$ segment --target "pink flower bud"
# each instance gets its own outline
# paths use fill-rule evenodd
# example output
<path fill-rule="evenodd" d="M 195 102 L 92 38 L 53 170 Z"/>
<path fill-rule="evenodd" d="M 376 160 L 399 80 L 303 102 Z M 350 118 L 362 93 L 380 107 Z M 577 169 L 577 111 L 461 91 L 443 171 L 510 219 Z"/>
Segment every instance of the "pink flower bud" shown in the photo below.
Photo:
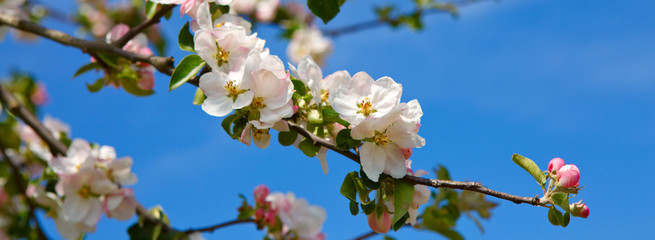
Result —
<path fill-rule="evenodd" d="M 264 210 L 262 208 L 258 208 L 255 212 L 255 219 L 264 219 Z"/>
<path fill-rule="evenodd" d="M 412 148 L 401 148 L 401 150 L 405 158 L 405 159 L 409 159 L 411 156 L 413 152 Z"/>
<path fill-rule="evenodd" d="M 293 114 L 296 114 L 298 112 L 299 108 L 299 106 L 298 105 L 294 105 L 292 106 L 293 112 Z"/>
<path fill-rule="evenodd" d="M 590 212 L 590 211 L 587 205 L 583 203 L 575 203 L 570 205 L 571 213 L 572 216 L 586 218 L 589 216 Z"/>
<path fill-rule="evenodd" d="M 383 215 L 378 218 L 377 216 L 376 218 L 376 212 L 374 212 L 367 216 L 369 226 L 374 232 L 381 233 L 385 233 L 389 231 L 391 227 L 391 216 L 385 211 L 383 211 Z"/>
<path fill-rule="evenodd" d="M 549 162 L 548 167 L 548 171 L 551 172 L 557 171 L 562 167 L 566 164 L 565 163 L 563 159 L 559 158 L 554 158 Z"/>
<path fill-rule="evenodd" d="M 130 27 L 126 25 L 121 23 L 114 26 L 108 34 L 107 32 L 106 38 L 106 42 L 110 43 L 118 40 L 130 30 Z"/>
<path fill-rule="evenodd" d="M 559 186 L 567 188 L 573 187 L 577 187 L 579 184 L 580 174 L 579 170 L 576 166 L 572 164 L 568 164 L 560 168 L 557 172 L 558 182 Z"/>
<path fill-rule="evenodd" d="M 266 197 L 269 195 L 270 191 L 266 185 L 260 185 L 256 187 L 254 191 L 255 200 L 257 204 L 264 205 L 266 204 Z"/>
<path fill-rule="evenodd" d="M 266 215 L 265 219 L 268 225 L 273 226 L 275 225 L 276 221 L 276 217 L 275 212 L 271 211 L 270 211 L 266 213 Z"/>
<path fill-rule="evenodd" d="M 45 85 L 43 83 L 39 82 L 36 86 L 34 91 L 30 97 L 33 103 L 37 105 L 41 105 L 45 104 L 48 100 L 48 95 L 46 91 Z"/>
<path fill-rule="evenodd" d="M 143 69 L 139 71 L 140 77 L 139 81 L 137 82 L 137 86 L 142 89 L 145 90 L 152 90 L 154 87 L 155 82 L 154 79 L 154 72 L 148 69 Z"/>

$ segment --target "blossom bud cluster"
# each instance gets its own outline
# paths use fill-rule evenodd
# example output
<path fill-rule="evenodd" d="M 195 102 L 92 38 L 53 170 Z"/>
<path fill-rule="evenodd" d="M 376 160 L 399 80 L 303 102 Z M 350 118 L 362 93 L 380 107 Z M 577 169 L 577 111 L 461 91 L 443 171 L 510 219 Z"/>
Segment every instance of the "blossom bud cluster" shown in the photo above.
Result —
<path fill-rule="evenodd" d="M 132 70 L 134 70 L 138 76 L 137 86 L 144 90 L 152 90 L 154 87 L 154 73 L 156 69 L 148 63 L 139 62 L 136 64 L 131 66 Z M 124 45 L 122 50 L 145 55 L 153 55 L 153 51 L 148 46 L 148 40 L 145 34 L 140 33 Z M 105 40 L 108 44 L 117 41 L 122 37 L 130 30 L 129 26 L 121 23 L 114 26 L 107 34 Z M 113 83 L 117 85 L 117 83 Z"/>
<path fill-rule="evenodd" d="M 549 162 L 548 169 L 549 173 L 554 176 L 557 181 L 558 186 L 566 188 L 577 187 L 579 186 L 580 172 L 577 166 L 572 164 L 565 165 L 564 161 L 560 158 L 554 158 Z"/>
<path fill-rule="evenodd" d="M 274 239 L 325 240 L 325 235 L 321 232 L 322 226 L 326 218 L 326 213 L 324 209 L 318 206 L 309 205 L 305 199 L 295 197 L 293 193 L 284 194 L 279 192 L 271 193 L 266 185 L 260 185 L 254 189 L 255 200 L 254 215 L 254 220 L 260 228 L 265 227 L 268 229 L 268 237 Z"/>

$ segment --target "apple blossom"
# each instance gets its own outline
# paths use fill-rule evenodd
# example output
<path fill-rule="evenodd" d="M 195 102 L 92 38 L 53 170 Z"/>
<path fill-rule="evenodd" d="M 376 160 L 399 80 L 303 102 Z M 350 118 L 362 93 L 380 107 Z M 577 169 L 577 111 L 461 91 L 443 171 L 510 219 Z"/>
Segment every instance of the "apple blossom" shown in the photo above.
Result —
<path fill-rule="evenodd" d="M 266 197 L 269 195 L 270 191 L 266 185 L 260 185 L 256 187 L 254 191 L 255 200 L 257 204 L 265 204 L 266 202 Z"/>
<path fill-rule="evenodd" d="M 576 187 L 579 185 L 580 174 L 579 170 L 576 165 L 571 164 L 569 164 L 562 167 L 557 171 L 558 185 L 565 188 Z"/>
<path fill-rule="evenodd" d="M 255 145 L 261 149 L 264 149 L 268 147 L 270 143 L 271 136 L 268 128 L 263 129 L 253 128 L 253 124 L 248 123 L 240 135 L 241 142 L 249 146 L 250 146 L 251 138 Z"/>
<path fill-rule="evenodd" d="M 560 158 L 554 158 L 549 162 L 548 167 L 548 172 L 554 173 L 564 166 L 565 164 L 564 160 Z"/>
<path fill-rule="evenodd" d="M 326 56 L 332 49 L 332 42 L 328 39 L 323 37 L 321 30 L 315 27 L 309 27 L 296 30 L 293 34 L 290 42 L 287 48 L 287 55 L 292 62 L 299 62 L 304 56 L 311 56 L 318 64 L 322 64 Z"/>
<path fill-rule="evenodd" d="M 62 212 L 66 221 L 75 222 L 82 222 L 88 226 L 94 226 L 99 221 L 102 211 L 102 200 L 97 196 L 114 193 L 118 190 L 118 186 L 110 181 L 101 171 L 91 168 L 82 168 L 78 173 L 71 175 L 64 175 L 60 176 L 61 180 L 57 184 L 56 188 L 57 192 L 60 196 L 65 196 L 62 207 Z"/>
<path fill-rule="evenodd" d="M 293 116 L 293 102 L 291 98 L 293 94 L 293 86 L 281 60 L 276 55 L 266 55 L 264 58 L 257 54 L 251 54 L 245 64 L 245 69 L 253 69 L 244 73 L 244 80 L 251 79 L 255 86 L 252 101 L 249 107 L 251 112 L 255 111 L 255 116 L 259 114 L 259 118 L 249 119 L 252 124 L 259 129 L 271 128 L 277 122 L 284 118 Z"/>
<path fill-rule="evenodd" d="M 188 240 L 205 240 L 205 238 L 203 237 L 201 232 L 195 232 L 188 234 L 187 237 Z"/>
<path fill-rule="evenodd" d="M 377 214 L 375 210 L 374 212 L 368 215 L 367 216 L 368 223 L 371 230 L 377 233 L 386 233 L 390 230 L 392 222 L 391 221 L 391 215 L 386 211 L 382 211 L 382 216 L 377 216 Z"/>
<path fill-rule="evenodd" d="M 331 97 L 331 104 L 335 111 L 339 113 L 341 118 L 354 126 L 358 125 L 368 117 L 379 118 L 387 114 L 399 105 L 402 90 L 402 86 L 388 77 L 383 77 L 375 81 L 366 72 L 358 72 L 348 81 L 342 84 L 338 90 Z"/>
<path fill-rule="evenodd" d="M 136 209 L 138 204 L 135 197 L 132 189 L 128 188 L 122 188 L 116 192 L 106 195 L 103 204 L 103 209 L 107 217 L 115 218 L 119 220 L 126 220 L 131 218 L 136 213 Z"/>
<path fill-rule="evenodd" d="M 44 83 L 40 82 L 38 82 L 35 87 L 34 91 L 31 95 L 30 98 L 32 102 L 36 105 L 42 105 L 48 102 L 48 96 Z"/>
<path fill-rule="evenodd" d="M 233 2 L 230 6 L 230 11 L 234 13 L 239 13 L 249 15 L 255 10 L 255 16 L 258 21 L 264 22 L 268 22 L 272 21 L 275 15 L 280 4 L 280 0 L 239 0 Z"/>
<path fill-rule="evenodd" d="M 422 117 L 423 113 L 418 100 L 414 99 L 406 103 L 399 103 L 399 107 L 401 111 L 401 115 L 402 123 L 405 124 L 408 129 L 413 129 L 414 133 L 418 133 L 420 125 L 420 118 Z"/>
<path fill-rule="evenodd" d="M 570 205 L 571 213 L 572 216 L 586 218 L 589 216 L 590 212 L 590 211 L 587 205 L 583 203 L 579 202 Z"/>
<path fill-rule="evenodd" d="M 405 158 L 401 148 L 419 148 L 425 146 L 425 140 L 410 129 L 405 128 L 403 124 L 394 123 L 395 120 L 400 119 L 400 110 L 396 109 L 388 114 L 376 119 L 369 119 L 354 127 L 351 132 L 352 138 L 364 141 L 360 151 L 361 164 L 366 175 L 372 180 L 377 182 L 380 174 L 383 172 L 387 173 L 394 178 L 400 178 L 404 177 L 406 173 Z"/>
<path fill-rule="evenodd" d="M 326 218 L 326 213 L 323 208 L 316 206 L 310 206 L 305 199 L 295 197 L 294 193 L 287 193 L 286 195 L 279 193 L 273 193 L 267 196 L 266 201 L 270 202 L 272 207 L 277 213 L 282 223 L 289 231 L 294 233 L 300 239 L 321 239 L 325 236 L 321 233 L 322 225 Z"/>
<path fill-rule="evenodd" d="M 421 205 L 425 204 L 430 200 L 431 193 L 427 186 L 423 185 L 418 185 L 414 185 L 414 193 L 411 204 L 408 210 L 410 216 L 406 223 L 408 223 L 415 226 L 417 218 L 419 214 L 418 209 Z M 406 163 L 408 175 L 412 175 L 416 177 L 421 177 L 430 173 L 424 170 L 417 170 L 414 174 L 410 167 L 411 165 L 411 160 L 407 160 Z"/>

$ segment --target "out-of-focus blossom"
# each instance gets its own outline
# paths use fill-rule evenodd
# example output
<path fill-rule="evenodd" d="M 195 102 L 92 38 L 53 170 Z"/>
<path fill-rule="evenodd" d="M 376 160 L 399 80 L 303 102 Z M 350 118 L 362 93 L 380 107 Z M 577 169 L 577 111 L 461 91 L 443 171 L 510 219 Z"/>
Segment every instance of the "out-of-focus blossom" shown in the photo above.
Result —
<path fill-rule="evenodd" d="M 332 51 L 332 42 L 323 36 L 321 31 L 315 27 L 309 27 L 296 30 L 293 34 L 290 42 L 287 48 L 287 55 L 292 62 L 297 63 L 301 61 L 303 57 L 310 56 L 320 65 L 324 64 L 325 57 Z"/>

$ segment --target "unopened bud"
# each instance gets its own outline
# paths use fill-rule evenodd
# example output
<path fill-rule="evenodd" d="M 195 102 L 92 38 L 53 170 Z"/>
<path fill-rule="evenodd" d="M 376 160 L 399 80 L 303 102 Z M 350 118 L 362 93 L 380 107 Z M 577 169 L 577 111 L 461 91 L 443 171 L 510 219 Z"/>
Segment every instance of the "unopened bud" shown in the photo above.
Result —
<path fill-rule="evenodd" d="M 412 148 L 401 148 L 401 150 L 405 158 L 405 159 L 409 159 L 411 156 L 413 152 Z"/>
<path fill-rule="evenodd" d="M 560 168 L 557 172 L 558 182 L 559 186 L 567 188 L 573 187 L 577 187 L 579 184 L 580 174 L 579 170 L 576 166 L 572 164 L 568 164 Z"/>
<path fill-rule="evenodd" d="M 256 187 L 254 191 L 255 200 L 257 204 L 264 205 L 266 204 L 266 197 L 269 195 L 270 191 L 266 185 L 260 185 Z"/>
<path fill-rule="evenodd" d="M 391 227 L 391 216 L 385 211 L 383 211 L 383 215 L 379 217 L 376 216 L 376 212 L 374 212 L 367 216 L 369 226 L 374 232 L 381 233 L 385 233 L 389 231 Z"/>
<path fill-rule="evenodd" d="M 590 212 L 590 211 L 587 205 L 583 203 L 575 203 L 570 205 L 571 215 L 578 217 L 586 218 L 589 216 Z"/>
<path fill-rule="evenodd" d="M 548 171 L 552 173 L 552 172 L 557 171 L 565 165 L 565 163 L 563 159 L 559 158 L 554 158 L 549 162 L 548 167 Z"/>

